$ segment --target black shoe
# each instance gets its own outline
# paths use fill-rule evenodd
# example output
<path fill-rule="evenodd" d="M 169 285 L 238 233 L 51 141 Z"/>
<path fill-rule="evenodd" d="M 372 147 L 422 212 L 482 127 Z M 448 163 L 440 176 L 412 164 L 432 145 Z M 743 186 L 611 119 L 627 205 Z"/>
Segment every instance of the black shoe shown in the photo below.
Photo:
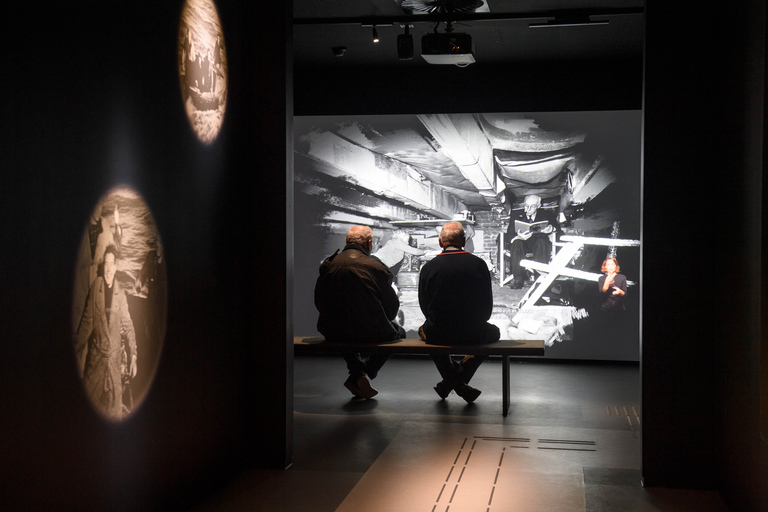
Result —
<path fill-rule="evenodd" d="M 434 385 L 434 389 L 443 401 L 450 393 L 453 389 L 453 385 L 444 380 Z"/>
<path fill-rule="evenodd" d="M 472 403 L 478 398 L 481 393 L 481 391 L 468 385 L 464 383 L 459 383 L 454 389 L 455 392 L 468 403 Z"/>
<path fill-rule="evenodd" d="M 511 283 L 511 288 L 514 289 L 521 289 L 523 286 L 523 281 L 522 279 L 514 278 L 512 282 Z"/>
<path fill-rule="evenodd" d="M 363 398 L 361 392 L 356 382 L 357 378 L 350 375 L 344 383 L 344 386 L 355 396 L 359 398 Z"/>
<path fill-rule="evenodd" d="M 377 390 L 373 388 L 365 375 L 354 377 L 350 375 L 343 385 L 355 396 L 361 398 L 368 399 L 378 394 Z"/>

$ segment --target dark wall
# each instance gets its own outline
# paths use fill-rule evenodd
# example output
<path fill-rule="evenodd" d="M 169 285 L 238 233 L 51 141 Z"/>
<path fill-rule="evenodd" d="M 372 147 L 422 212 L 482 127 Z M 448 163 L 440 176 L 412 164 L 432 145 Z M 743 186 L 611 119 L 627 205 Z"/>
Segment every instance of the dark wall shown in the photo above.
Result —
<path fill-rule="evenodd" d="M 183 109 L 176 64 L 176 41 L 182 2 L 76 3 L 6 7 L 1 51 L 6 69 L 0 82 L 0 214 L 3 238 L 2 355 L 0 359 L 0 487 L 4 510 L 185 510 L 243 466 L 284 467 L 290 452 L 291 364 L 287 364 L 287 271 L 286 167 L 289 161 L 284 150 L 292 115 L 287 84 L 288 7 L 279 2 L 265 6 L 236 1 L 218 3 L 229 57 L 230 91 L 223 129 L 215 144 L 203 146 L 193 134 Z M 122 183 L 140 192 L 153 214 L 165 247 L 169 296 L 167 334 L 155 381 L 142 407 L 127 421 L 117 425 L 101 419 L 87 400 L 75 368 L 70 319 L 76 253 L 90 212 L 105 191 Z M 255 26 L 271 26 L 271 41 L 261 41 Z M 270 56 L 256 50 L 264 43 L 274 51 Z M 270 302 L 259 299 L 269 289 Z"/>
<path fill-rule="evenodd" d="M 682 2 L 651 4 L 647 9 L 647 41 L 645 95 L 645 186 L 644 193 L 642 378 L 643 410 L 643 472 L 646 485 L 718 489 L 735 510 L 766 510 L 766 446 L 759 433 L 760 289 L 761 192 L 763 124 L 765 3 L 744 0 L 717 14 L 692 11 Z"/>
<path fill-rule="evenodd" d="M 580 62 L 558 61 L 502 66 L 485 65 L 479 62 L 463 68 L 443 64 L 409 69 L 407 73 L 398 69 L 396 60 L 391 68 L 348 68 L 326 69 L 304 68 L 295 70 L 295 115 L 332 115 L 501 112 L 578 111 L 607 110 L 638 110 L 642 104 L 642 54 L 627 59 Z"/>

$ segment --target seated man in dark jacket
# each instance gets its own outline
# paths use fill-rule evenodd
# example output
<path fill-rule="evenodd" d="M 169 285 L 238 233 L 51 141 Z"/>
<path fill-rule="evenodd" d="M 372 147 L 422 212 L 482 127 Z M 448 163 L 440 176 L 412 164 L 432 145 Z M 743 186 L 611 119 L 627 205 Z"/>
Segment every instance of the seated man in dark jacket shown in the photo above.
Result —
<path fill-rule="evenodd" d="M 426 319 L 419 331 L 420 337 L 428 343 L 442 345 L 463 345 L 492 343 L 500 339 L 499 328 L 487 322 L 492 313 L 493 303 L 490 273 L 486 264 L 482 259 L 463 250 L 465 242 L 464 229 L 460 223 L 450 222 L 443 226 L 439 238 L 439 245 L 444 251 L 424 265 L 420 273 L 419 284 L 419 304 Z M 453 390 L 469 404 L 479 396 L 480 391 L 467 385 L 470 379 L 485 357 L 469 357 L 461 363 L 453 361 L 449 355 L 435 355 L 431 357 L 444 380 L 435 386 L 436 393 L 443 399 Z"/>
<path fill-rule="evenodd" d="M 377 259 L 370 256 L 372 241 L 372 230 L 365 226 L 354 226 L 347 232 L 345 249 L 329 257 L 321 265 L 315 288 L 314 303 L 319 312 L 317 328 L 329 341 L 344 343 L 358 343 L 363 342 L 380 343 L 405 337 L 405 330 L 393 321 L 399 309 L 399 300 L 392 286 L 393 277 L 387 267 Z M 344 354 L 350 376 L 344 384 L 355 396 L 368 399 L 378 394 L 367 378 L 374 378 L 390 355 L 373 353 L 365 362 L 358 353 Z"/>

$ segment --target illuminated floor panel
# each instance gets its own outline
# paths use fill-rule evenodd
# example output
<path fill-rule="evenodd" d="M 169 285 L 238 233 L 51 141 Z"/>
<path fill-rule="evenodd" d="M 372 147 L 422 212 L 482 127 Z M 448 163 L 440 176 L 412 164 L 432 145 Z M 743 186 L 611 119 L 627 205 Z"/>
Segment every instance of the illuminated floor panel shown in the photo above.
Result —
<path fill-rule="evenodd" d="M 616 461 L 636 460 L 637 442 L 629 432 L 588 429 L 556 428 L 408 422 L 339 507 L 336 512 L 368 511 L 373 512 L 417 511 L 436 512 L 487 511 L 586 511 L 584 485 L 584 467 L 595 468 Z"/>

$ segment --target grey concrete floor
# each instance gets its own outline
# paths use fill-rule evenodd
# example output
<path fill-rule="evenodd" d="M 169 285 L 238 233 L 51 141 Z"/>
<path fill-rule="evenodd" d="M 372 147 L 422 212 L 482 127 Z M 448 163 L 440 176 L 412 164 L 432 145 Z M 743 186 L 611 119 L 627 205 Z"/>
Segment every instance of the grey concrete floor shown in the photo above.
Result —
<path fill-rule="evenodd" d="M 343 359 L 331 356 L 307 356 L 295 358 L 294 448 L 293 463 L 286 471 L 249 470 L 194 510 L 198 512 L 239 511 L 300 511 L 327 512 L 353 510 L 380 512 L 391 510 L 420 511 L 574 510 L 592 512 L 614 511 L 709 512 L 727 511 L 716 492 L 644 488 L 641 483 L 642 414 L 640 410 L 639 369 L 637 364 L 573 363 L 513 361 L 511 371 L 511 408 L 507 418 L 501 415 L 501 360 L 485 361 L 471 383 L 484 392 L 474 404 L 467 404 L 453 393 L 443 402 L 432 389 L 440 377 L 428 358 L 391 358 L 373 383 L 380 393 L 371 400 L 354 399 L 342 384 L 347 376 Z M 532 449 L 544 437 L 569 440 L 586 438 L 595 448 L 553 451 L 510 449 L 510 484 L 498 484 L 499 491 L 508 490 L 532 474 L 530 483 L 505 498 L 497 491 L 494 509 L 478 500 L 446 504 L 443 496 L 436 502 L 429 475 L 444 472 L 445 457 L 452 457 L 457 442 L 478 433 L 530 439 Z M 505 505 L 503 499 L 514 500 L 515 506 Z M 464 489 L 472 490 L 472 484 L 464 484 Z M 381 488 L 398 491 L 382 493 Z"/>

